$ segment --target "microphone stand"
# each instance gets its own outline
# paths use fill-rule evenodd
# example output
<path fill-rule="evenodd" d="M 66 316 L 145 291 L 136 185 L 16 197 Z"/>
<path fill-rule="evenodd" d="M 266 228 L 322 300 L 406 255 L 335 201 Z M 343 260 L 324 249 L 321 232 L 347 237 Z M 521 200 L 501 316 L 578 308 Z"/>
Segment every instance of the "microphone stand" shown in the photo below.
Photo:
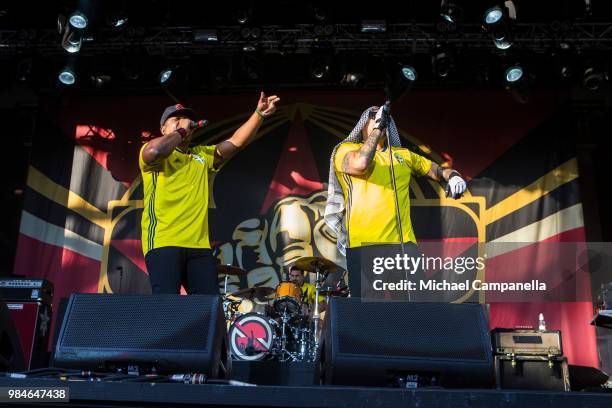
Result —
<path fill-rule="evenodd" d="M 391 102 L 387 101 L 386 105 L 389 106 L 388 119 L 387 129 L 385 129 L 386 135 L 387 147 L 389 150 L 390 170 L 390 174 L 391 178 L 393 191 L 394 195 L 394 201 L 396 213 L 396 224 L 400 241 L 400 245 L 402 253 L 402 255 L 405 255 L 405 251 L 403 235 L 402 223 L 400 211 L 399 207 L 398 196 L 395 177 L 393 160 L 393 156 L 392 147 L 390 139 L 390 133 L 388 127 L 390 124 L 390 103 Z M 408 282 L 408 273 L 405 269 L 405 278 Z M 408 301 L 412 300 L 411 299 L 410 293 L 408 290 Z"/>

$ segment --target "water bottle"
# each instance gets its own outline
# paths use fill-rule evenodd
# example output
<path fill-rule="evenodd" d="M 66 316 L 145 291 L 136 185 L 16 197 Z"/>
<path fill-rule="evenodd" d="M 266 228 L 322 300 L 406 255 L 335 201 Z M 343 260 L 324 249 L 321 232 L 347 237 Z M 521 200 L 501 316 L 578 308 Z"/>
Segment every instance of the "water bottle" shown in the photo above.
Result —
<path fill-rule="evenodd" d="M 543 331 L 547 330 L 546 329 L 546 324 L 545 322 L 543 313 L 539 313 L 538 324 L 538 330 Z"/>

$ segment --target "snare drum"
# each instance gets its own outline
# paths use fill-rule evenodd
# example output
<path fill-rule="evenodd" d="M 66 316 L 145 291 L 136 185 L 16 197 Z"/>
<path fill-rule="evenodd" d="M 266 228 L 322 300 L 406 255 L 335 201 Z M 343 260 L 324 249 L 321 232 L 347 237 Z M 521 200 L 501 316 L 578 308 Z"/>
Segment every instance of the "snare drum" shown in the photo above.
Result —
<path fill-rule="evenodd" d="M 276 312 L 282 315 L 286 310 L 288 314 L 292 315 L 300 313 L 301 295 L 301 289 L 293 282 L 286 281 L 279 283 L 276 289 L 275 299 L 273 303 L 273 307 Z"/>
<path fill-rule="evenodd" d="M 247 313 L 236 318 L 230 328 L 228 334 L 231 353 L 234 359 L 241 360 L 252 361 L 261 360 L 270 354 L 274 346 L 274 341 L 276 337 L 276 322 L 273 320 L 259 313 Z"/>

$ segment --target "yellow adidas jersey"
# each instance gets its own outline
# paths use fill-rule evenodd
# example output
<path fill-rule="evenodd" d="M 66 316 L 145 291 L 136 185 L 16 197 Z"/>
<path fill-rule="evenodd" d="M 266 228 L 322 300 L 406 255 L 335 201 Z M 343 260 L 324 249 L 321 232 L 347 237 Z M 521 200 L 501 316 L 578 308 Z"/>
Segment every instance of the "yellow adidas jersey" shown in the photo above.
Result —
<path fill-rule="evenodd" d="M 170 246 L 193 248 L 210 248 L 208 227 L 209 172 L 214 171 L 214 158 L 215 146 L 198 146 L 191 148 L 186 153 L 175 149 L 168 157 L 149 164 L 145 163 L 142 156 L 145 145 L 140 150 L 139 163 L 143 181 L 144 202 L 141 226 L 143 251 L 145 255 L 151 249 Z"/>
<path fill-rule="evenodd" d="M 367 173 L 362 176 L 352 176 L 342 172 L 342 165 L 344 157 L 348 152 L 360 149 L 362 144 L 345 142 L 340 145 L 335 155 L 334 164 L 335 171 L 343 190 L 346 207 L 346 227 L 348 234 L 348 247 L 357 247 L 381 243 L 400 243 L 399 235 L 396 224 L 396 214 L 393 190 L 390 172 L 389 150 L 376 151 L 371 165 Z M 403 242 L 416 242 L 410 216 L 410 207 L 409 184 L 412 175 L 422 176 L 428 173 L 431 167 L 431 161 L 405 148 L 396 148 L 392 148 L 394 170 L 400 211 L 402 222 Z"/>

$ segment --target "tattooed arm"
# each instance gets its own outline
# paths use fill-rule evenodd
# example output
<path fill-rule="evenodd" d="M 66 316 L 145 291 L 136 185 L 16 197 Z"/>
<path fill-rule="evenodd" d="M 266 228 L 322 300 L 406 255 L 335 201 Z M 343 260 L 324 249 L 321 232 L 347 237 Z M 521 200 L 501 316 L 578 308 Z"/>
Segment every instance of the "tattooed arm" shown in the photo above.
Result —
<path fill-rule="evenodd" d="M 377 129 L 373 129 L 365 140 L 360 149 L 348 152 L 343 159 L 342 168 L 342 172 L 355 176 L 363 175 L 367 172 L 375 153 L 379 142 L 385 133 L 384 130 Z"/>

